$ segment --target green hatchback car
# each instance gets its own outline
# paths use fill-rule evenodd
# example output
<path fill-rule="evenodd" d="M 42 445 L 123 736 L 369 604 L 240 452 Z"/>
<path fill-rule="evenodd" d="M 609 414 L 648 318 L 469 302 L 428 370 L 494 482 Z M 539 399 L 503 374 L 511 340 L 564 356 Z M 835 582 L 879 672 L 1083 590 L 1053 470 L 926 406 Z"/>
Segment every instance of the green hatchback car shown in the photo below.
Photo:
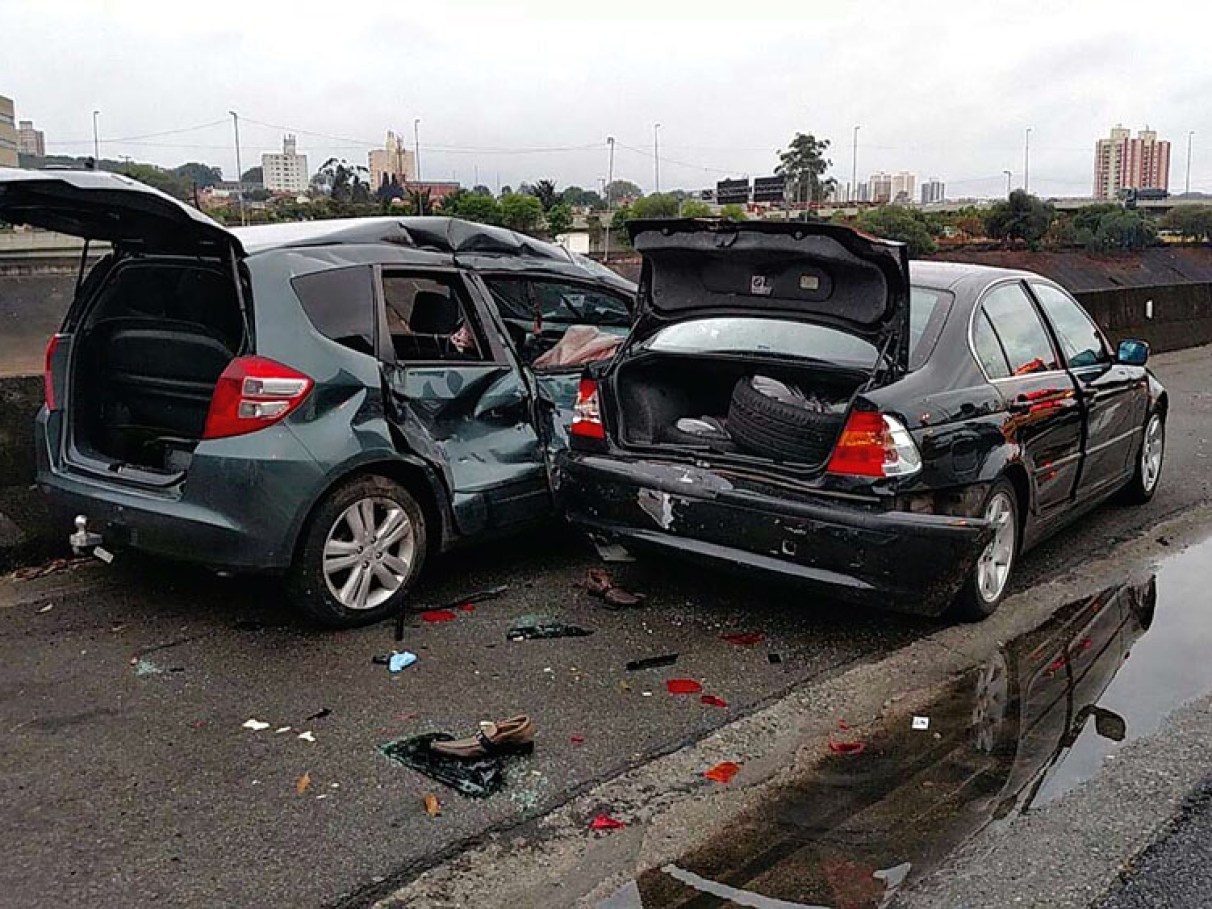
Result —
<path fill-rule="evenodd" d="M 75 301 L 46 351 L 46 401 L 37 418 L 38 481 L 78 547 L 133 548 L 230 572 L 281 572 L 293 600 L 316 620 L 335 627 L 372 623 L 398 610 L 430 554 L 488 534 L 513 531 L 552 513 L 549 457 L 565 446 L 581 368 L 611 354 L 629 330 L 635 286 L 589 259 L 511 231 L 439 217 L 391 217 L 299 223 L 228 230 L 189 206 L 118 174 L 0 170 L 0 220 L 49 229 L 110 245 L 107 254 L 80 276 Z"/>

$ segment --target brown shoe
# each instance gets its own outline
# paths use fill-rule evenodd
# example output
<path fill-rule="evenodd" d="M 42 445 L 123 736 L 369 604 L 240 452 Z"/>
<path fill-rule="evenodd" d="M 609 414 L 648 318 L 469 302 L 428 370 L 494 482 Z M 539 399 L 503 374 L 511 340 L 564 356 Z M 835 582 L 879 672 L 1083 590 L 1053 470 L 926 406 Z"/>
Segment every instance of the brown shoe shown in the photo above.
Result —
<path fill-rule="evenodd" d="M 528 754 L 533 752 L 534 742 L 534 725 L 528 716 L 522 715 L 498 723 L 480 721 L 480 730 L 476 736 L 452 741 L 434 741 L 430 743 L 431 750 L 447 756 L 462 759 L 470 759 L 509 754 Z"/>

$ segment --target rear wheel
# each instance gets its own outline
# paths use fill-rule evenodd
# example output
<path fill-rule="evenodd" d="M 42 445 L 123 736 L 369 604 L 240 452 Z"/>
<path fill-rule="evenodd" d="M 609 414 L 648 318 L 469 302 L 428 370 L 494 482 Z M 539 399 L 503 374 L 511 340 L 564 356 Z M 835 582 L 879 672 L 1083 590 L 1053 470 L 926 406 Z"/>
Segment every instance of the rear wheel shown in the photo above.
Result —
<path fill-rule="evenodd" d="M 1165 421 L 1163 412 L 1154 411 L 1146 423 L 1140 451 L 1133 477 L 1124 490 L 1123 499 L 1129 504 L 1144 504 L 1151 500 L 1156 491 L 1164 459 L 1165 447 Z"/>
<path fill-rule="evenodd" d="M 331 627 L 351 627 L 373 623 L 396 613 L 421 569 L 426 551 L 426 530 L 422 508 L 405 487 L 384 477 L 367 476 L 350 481 L 329 493 L 313 514 L 291 570 L 288 588 L 292 601 L 318 622 Z"/>
<path fill-rule="evenodd" d="M 963 621 L 979 621 L 989 616 L 997 609 L 1006 592 L 1019 550 L 1019 508 L 1016 490 L 1008 480 L 999 479 L 991 491 L 982 514 L 994 527 L 993 537 L 982 552 L 953 607 L 954 616 Z"/>

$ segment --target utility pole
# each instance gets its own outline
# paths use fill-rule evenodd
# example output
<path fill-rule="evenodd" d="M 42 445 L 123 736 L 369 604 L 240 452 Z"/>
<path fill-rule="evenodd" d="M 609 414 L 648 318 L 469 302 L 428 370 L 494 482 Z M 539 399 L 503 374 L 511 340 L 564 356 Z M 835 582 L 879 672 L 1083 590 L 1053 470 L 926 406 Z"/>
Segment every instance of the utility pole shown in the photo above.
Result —
<path fill-rule="evenodd" d="M 98 124 L 99 110 L 93 110 L 92 115 L 94 150 L 94 155 L 95 167 L 99 166 L 100 161 L 99 146 L 99 137 Z"/>
<path fill-rule="evenodd" d="M 659 130 L 661 125 L 659 122 L 654 124 L 653 132 L 654 136 L 654 171 L 655 193 L 660 194 L 659 147 Z M 611 144 L 613 152 L 613 141 Z"/>
<path fill-rule="evenodd" d="M 247 223 L 242 185 L 242 172 L 238 114 L 234 111 L 228 111 L 233 119 L 237 173 L 237 197 L 241 224 L 243 227 Z"/>
<path fill-rule="evenodd" d="M 419 145 L 419 128 L 420 118 L 414 118 L 414 163 L 416 171 L 416 180 L 419 184 L 421 180 L 421 175 Z M 417 196 L 419 209 L 421 209 L 418 214 L 424 215 L 424 195 L 420 187 L 418 187 Z"/>
<path fill-rule="evenodd" d="M 604 237 L 605 243 L 603 261 L 608 263 L 610 250 L 610 231 L 612 216 L 611 186 L 613 182 L 613 169 L 615 142 L 614 136 L 607 136 L 607 142 L 609 150 L 608 157 L 608 170 L 607 181 L 604 188 L 604 193 L 607 205 L 607 218 Z"/>
<path fill-rule="evenodd" d="M 1004 170 L 1003 172 L 1006 177 L 1006 188 L 1007 198 L 1009 198 L 1011 191 L 1011 184 L 1012 172 L 1009 170 Z"/>
<path fill-rule="evenodd" d="M 1193 129 L 1188 131 L 1188 142 L 1186 164 L 1185 188 L 1184 193 L 1185 195 L 1190 193 L 1190 179 L 1192 152 L 1192 140 L 1194 133 Z"/>
<path fill-rule="evenodd" d="M 860 126 L 856 124 L 853 129 L 852 165 L 851 197 L 850 201 L 857 202 L 857 159 L 858 137 Z"/>
<path fill-rule="evenodd" d="M 1029 157 L 1030 147 L 1029 142 L 1032 129 L 1026 127 L 1025 134 L 1024 165 L 1024 191 L 1029 193 Z"/>

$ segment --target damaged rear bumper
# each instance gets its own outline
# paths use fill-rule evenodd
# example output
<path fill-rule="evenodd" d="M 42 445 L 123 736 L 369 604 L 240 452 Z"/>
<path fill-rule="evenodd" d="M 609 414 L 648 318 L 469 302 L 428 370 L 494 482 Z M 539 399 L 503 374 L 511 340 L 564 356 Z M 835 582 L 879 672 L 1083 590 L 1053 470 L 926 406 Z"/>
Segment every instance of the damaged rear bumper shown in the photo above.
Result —
<path fill-rule="evenodd" d="M 899 611 L 937 615 L 950 604 L 992 533 L 983 519 L 883 510 L 847 499 L 778 497 L 739 487 L 714 472 L 689 466 L 627 461 L 603 456 L 572 455 L 561 458 L 557 479 L 557 503 L 567 518 L 585 529 L 640 549 L 658 549 L 723 566 L 766 572 L 819 587 L 836 596 Z"/>

